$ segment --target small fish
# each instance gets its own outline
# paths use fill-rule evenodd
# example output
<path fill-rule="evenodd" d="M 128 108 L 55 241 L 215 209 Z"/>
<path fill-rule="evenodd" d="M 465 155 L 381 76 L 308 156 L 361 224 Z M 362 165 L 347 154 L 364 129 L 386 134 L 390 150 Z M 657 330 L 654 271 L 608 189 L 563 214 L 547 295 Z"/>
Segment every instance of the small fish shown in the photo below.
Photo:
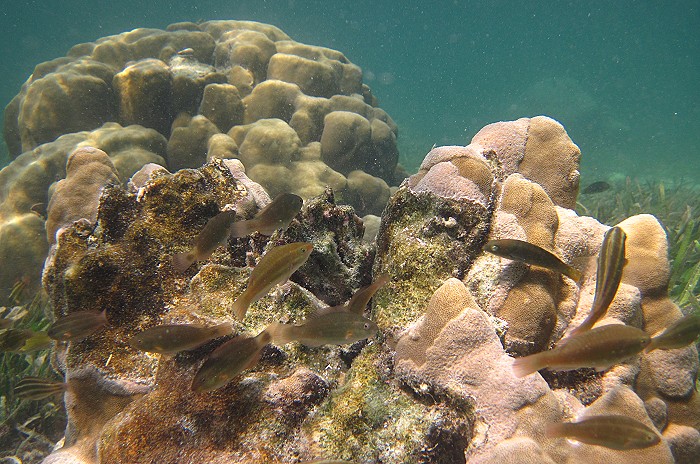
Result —
<path fill-rule="evenodd" d="M 604 370 L 641 352 L 650 342 L 650 337 L 642 330 L 622 324 L 610 324 L 589 330 L 568 338 L 560 345 L 554 349 L 515 359 L 513 363 L 513 372 L 516 377 L 523 377 L 546 367 L 552 370 L 571 370 L 586 367 L 592 367 L 598 370 Z"/>
<path fill-rule="evenodd" d="M 278 284 L 283 283 L 298 269 L 306 262 L 313 249 L 313 244 L 305 242 L 297 242 L 275 247 L 266 252 L 251 273 L 246 290 L 234 301 L 232 309 L 235 316 L 238 320 L 243 320 L 249 306 L 268 293 L 271 288 Z"/>
<path fill-rule="evenodd" d="M 177 54 L 177 55 L 184 56 L 193 56 L 194 54 L 194 50 L 191 48 L 185 48 L 183 49 L 178 51 Z"/>
<path fill-rule="evenodd" d="M 25 344 L 25 342 L 37 333 L 28 329 L 7 329 L 0 333 L 0 352 L 12 352 L 20 350 Z"/>
<path fill-rule="evenodd" d="M 188 268 L 196 261 L 200 261 L 209 258 L 218 247 L 226 242 L 232 225 L 234 223 L 236 211 L 224 211 L 211 218 L 196 238 L 194 245 L 189 252 L 177 253 L 172 256 L 172 262 L 174 269 L 178 272 L 183 272 Z"/>
<path fill-rule="evenodd" d="M 314 347 L 328 344 L 341 345 L 369 338 L 377 332 L 378 328 L 376 323 L 360 315 L 344 310 L 332 312 L 325 312 L 311 316 L 302 323 L 298 325 L 275 323 L 270 324 L 266 330 L 270 332 L 274 344 L 283 345 L 293 341 L 297 341 L 307 346 Z"/>
<path fill-rule="evenodd" d="M 0 330 L 9 328 L 13 325 L 14 321 L 13 319 L 7 318 L 0 318 Z"/>
<path fill-rule="evenodd" d="M 173 354 L 180 351 L 191 350 L 200 346 L 215 338 L 221 337 L 232 333 L 233 329 L 231 323 L 224 323 L 219 325 L 208 327 L 196 324 L 183 324 L 161 325 L 145 330 L 131 337 L 128 343 L 133 347 L 141 351 L 154 352 L 162 354 Z"/>
<path fill-rule="evenodd" d="M 79 341 L 88 337 L 109 323 L 106 317 L 106 310 L 101 311 L 93 310 L 86 310 L 72 313 L 57 320 L 50 326 L 47 332 L 49 337 L 55 340 L 62 341 Z"/>
<path fill-rule="evenodd" d="M 599 254 L 596 278 L 596 284 L 594 300 L 589 314 L 582 324 L 571 332 L 572 335 L 588 330 L 604 315 L 612 301 L 618 289 L 621 279 L 623 268 L 626 263 L 625 254 L 625 246 L 626 234 L 620 227 L 614 226 L 605 233 Z"/>
<path fill-rule="evenodd" d="M 591 194 L 600 193 L 608 190 L 612 187 L 610 184 L 604 181 L 598 181 L 590 184 L 585 188 L 583 190 L 581 193 L 586 194 Z"/>
<path fill-rule="evenodd" d="M 196 392 L 203 392 L 217 389 L 226 384 L 239 374 L 255 365 L 260 358 L 262 350 L 271 340 L 271 335 L 264 329 L 260 334 L 254 337 L 240 335 L 226 342 L 213 351 L 202 365 L 194 377 L 191 389 Z"/>
<path fill-rule="evenodd" d="M 278 196 L 269 204 L 260 211 L 256 215 L 253 219 L 240 221 L 234 223 L 231 229 L 231 237 L 244 237 L 256 231 L 263 235 L 269 236 L 277 229 L 286 229 L 292 220 L 299 212 L 303 204 L 303 199 L 295 194 L 287 193 L 283 193 Z"/>
<path fill-rule="evenodd" d="M 651 342 L 644 351 L 649 352 L 655 349 L 660 349 L 665 350 L 679 348 L 686 346 L 695 341 L 700 334 L 700 315 L 692 313 L 681 318 L 669 327 L 661 334 L 652 338 Z"/>
<path fill-rule="evenodd" d="M 660 438 L 656 432 L 639 421 L 623 415 L 601 415 L 586 418 L 576 422 L 551 424 L 545 426 L 545 434 L 549 437 L 567 437 L 583 443 L 601 446 L 617 450 L 626 450 L 650 447 L 660 442 Z"/>
<path fill-rule="evenodd" d="M 19 398 L 31 400 L 40 400 L 65 391 L 68 387 L 66 383 L 38 377 L 25 377 L 18 382 L 14 389 L 14 392 Z"/>
<path fill-rule="evenodd" d="M 492 240 L 486 243 L 484 250 L 496 255 L 502 257 L 523 262 L 530 265 L 534 265 L 546 268 L 563 274 L 577 282 L 581 280 L 582 275 L 580 271 L 563 262 L 553 254 L 536 245 L 524 241 L 513 239 L 504 239 L 500 240 Z"/>

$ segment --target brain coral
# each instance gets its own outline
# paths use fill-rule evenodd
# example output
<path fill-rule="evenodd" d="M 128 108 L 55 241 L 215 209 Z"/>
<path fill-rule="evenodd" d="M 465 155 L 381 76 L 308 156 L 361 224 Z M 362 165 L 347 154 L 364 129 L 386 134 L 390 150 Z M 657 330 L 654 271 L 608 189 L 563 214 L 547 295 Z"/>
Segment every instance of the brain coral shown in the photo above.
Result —
<path fill-rule="evenodd" d="M 5 247 L 23 240 L 34 242 L 18 257 L 19 265 L 0 281 L 0 304 L 16 279 L 30 277 L 36 289 L 38 268 L 46 253 L 46 243 L 37 242 L 43 220 L 30 212 L 32 205 L 47 202 L 50 185 L 65 175 L 65 156 L 86 139 L 91 139 L 89 144 L 108 153 L 124 181 L 146 163 L 157 163 L 172 171 L 184 168 L 195 168 L 215 157 L 241 159 L 250 178 L 272 193 L 292 192 L 308 198 L 321 194 L 329 184 L 340 200 L 355 205 L 362 214 L 380 214 L 389 196 L 389 186 L 404 178 L 397 171 L 397 126 L 385 112 L 376 106 L 376 100 L 362 80 L 362 71 L 339 51 L 296 42 L 275 26 L 253 22 L 232 20 L 173 24 L 165 30 L 139 29 L 73 46 L 66 56 L 39 64 L 4 112 L 4 137 L 14 162 L 0 173 L 0 236 L 5 237 L 0 248 L 0 256 L 9 256 Z"/>

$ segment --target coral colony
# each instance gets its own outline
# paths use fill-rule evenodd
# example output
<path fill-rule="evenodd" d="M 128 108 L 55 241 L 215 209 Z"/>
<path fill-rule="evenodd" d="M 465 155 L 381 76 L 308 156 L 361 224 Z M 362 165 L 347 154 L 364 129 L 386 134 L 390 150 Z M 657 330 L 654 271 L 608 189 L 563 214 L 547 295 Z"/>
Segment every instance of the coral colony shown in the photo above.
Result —
<path fill-rule="evenodd" d="M 44 459 L 44 463 L 225 462 L 427 462 L 436 463 L 571 462 L 666 463 L 700 461 L 700 397 L 697 392 L 699 316 L 682 311 L 668 296 L 669 270 L 666 235 L 656 218 L 646 213 L 630 217 L 612 227 L 573 212 L 578 198 L 580 151 L 557 121 L 541 116 L 487 125 L 465 146 L 436 147 L 427 154 L 418 173 L 405 179 L 397 167 L 396 126 L 362 82 L 362 72 L 338 51 L 297 43 L 273 26 L 240 20 L 174 24 L 166 31 L 141 29 L 75 46 L 66 57 L 41 64 L 6 110 L 6 140 L 17 158 L 1 172 L 0 222 L 8 249 L 16 250 L 16 275 L 41 276 L 52 310 L 53 365 L 63 380 L 29 377 L 15 384 L 16 395 L 31 401 L 63 394 L 68 418 L 64 443 Z M 9 322 L 0 334 L 3 351 L 19 350 L 47 333 L 15 328 Z M 376 236 L 366 236 L 363 220 L 355 214 L 382 214 Z"/>

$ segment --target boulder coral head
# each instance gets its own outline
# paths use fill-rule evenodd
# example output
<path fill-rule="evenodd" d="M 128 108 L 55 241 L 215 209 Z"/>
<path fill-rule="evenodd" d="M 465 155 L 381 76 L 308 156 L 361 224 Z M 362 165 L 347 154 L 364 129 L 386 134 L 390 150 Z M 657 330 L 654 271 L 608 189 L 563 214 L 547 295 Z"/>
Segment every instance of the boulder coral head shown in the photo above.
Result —
<path fill-rule="evenodd" d="M 43 219 L 32 212 L 33 205 L 47 205 L 53 183 L 64 178 L 66 157 L 82 144 L 107 152 L 121 179 L 126 180 L 147 163 L 156 163 L 172 171 L 197 167 L 214 158 L 241 159 L 249 176 L 274 195 L 289 191 L 308 199 L 321 194 L 330 185 L 340 201 L 354 205 L 361 214 L 380 214 L 389 196 L 389 185 L 395 185 L 404 177 L 397 167 L 397 125 L 378 105 L 369 87 L 363 83 L 362 70 L 339 51 L 296 42 L 277 27 L 256 22 L 231 20 L 172 24 L 166 30 L 139 29 L 73 46 L 66 56 L 39 64 L 4 111 L 4 137 L 14 161 L 0 172 L 0 256 L 13 256 L 9 248 L 24 241 L 24 250 L 14 258 L 18 265 L 0 278 L 0 305 L 16 280 L 29 280 L 33 291 L 38 288 L 40 264 L 46 256 L 47 243 L 40 238 Z M 48 232 L 48 242 L 53 243 L 53 231 Z"/>
<path fill-rule="evenodd" d="M 395 277 L 375 297 L 374 315 L 380 326 L 396 337 L 395 377 L 418 397 L 442 392 L 444 402 L 467 402 L 476 412 L 471 436 L 462 453 L 469 462 L 674 462 L 693 462 L 700 459 L 700 450 L 691 437 L 697 437 L 700 411 L 695 385 L 699 359 L 694 345 L 668 351 L 639 354 L 601 373 L 586 368 L 560 372 L 543 371 L 520 379 L 513 375 L 512 358 L 550 350 L 586 319 L 592 305 L 596 276 L 596 260 L 607 226 L 573 212 L 578 190 L 580 153 L 560 124 L 546 116 L 492 124 L 483 128 L 466 147 L 436 147 L 426 157 L 418 173 L 407 179 L 389 201 L 378 234 L 374 273 L 387 272 Z M 620 322 L 655 335 L 683 316 L 667 295 L 669 274 L 666 237 L 660 224 L 652 215 L 637 215 L 617 224 L 626 233 L 625 264 L 619 288 L 606 314 L 595 326 Z M 573 446 L 562 439 L 543 434 L 546 425 L 605 414 L 625 414 L 654 429 L 663 438 L 657 445 L 624 453 L 593 445 Z M 514 239 L 529 242 L 555 255 L 584 275 L 577 282 L 552 270 L 480 252 L 487 240 Z"/>

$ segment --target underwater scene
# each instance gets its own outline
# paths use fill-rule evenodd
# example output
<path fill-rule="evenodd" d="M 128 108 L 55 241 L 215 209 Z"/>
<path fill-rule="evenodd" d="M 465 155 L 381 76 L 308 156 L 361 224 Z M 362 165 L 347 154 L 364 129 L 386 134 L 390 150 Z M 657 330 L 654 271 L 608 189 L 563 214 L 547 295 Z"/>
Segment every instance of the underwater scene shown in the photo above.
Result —
<path fill-rule="evenodd" d="M 332 1 L 149 3 L 16 1 L 0 12 L 0 100 L 3 110 L 0 155 L 0 464 L 193 463 L 654 463 L 700 463 L 700 395 L 698 391 L 700 311 L 700 7 L 697 2 L 507 2 L 336 2 Z"/>

